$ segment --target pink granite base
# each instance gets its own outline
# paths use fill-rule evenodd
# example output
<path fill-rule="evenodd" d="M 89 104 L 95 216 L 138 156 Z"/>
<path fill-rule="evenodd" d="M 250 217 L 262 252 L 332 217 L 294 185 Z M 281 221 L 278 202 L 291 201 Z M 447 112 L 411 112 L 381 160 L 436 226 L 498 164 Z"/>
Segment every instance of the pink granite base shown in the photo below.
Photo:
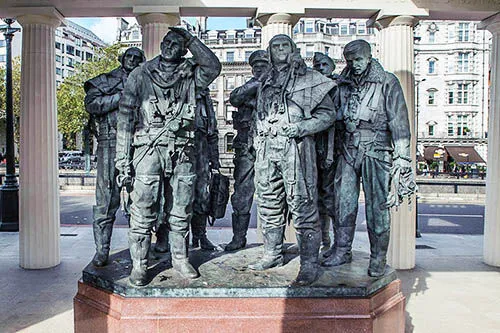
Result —
<path fill-rule="evenodd" d="M 131 332 L 135 333 L 149 332 L 298 332 L 381 333 L 403 333 L 405 324 L 404 303 L 405 299 L 400 290 L 400 280 L 395 280 L 371 296 L 363 298 L 196 298 L 170 298 L 164 297 L 126 298 L 79 281 L 77 294 L 74 299 L 75 333 L 97 332 Z"/>

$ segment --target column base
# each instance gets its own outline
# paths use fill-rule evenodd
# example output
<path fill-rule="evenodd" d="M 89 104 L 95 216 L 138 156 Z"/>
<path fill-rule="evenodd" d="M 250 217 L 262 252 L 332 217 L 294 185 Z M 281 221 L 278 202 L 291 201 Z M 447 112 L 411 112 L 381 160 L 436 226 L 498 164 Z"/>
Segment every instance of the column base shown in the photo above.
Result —
<path fill-rule="evenodd" d="M 355 252 L 353 262 L 339 267 L 323 268 L 319 280 L 307 287 L 291 287 L 290 283 L 298 271 L 298 257 L 286 254 L 286 265 L 263 272 L 245 270 L 246 265 L 256 259 L 262 248 L 251 246 L 235 253 L 192 251 L 190 260 L 202 276 L 195 280 L 184 279 L 171 269 L 169 254 L 150 260 L 149 274 L 153 275 L 149 286 L 136 289 L 127 283 L 131 265 L 127 250 L 111 255 L 109 266 L 97 269 L 90 265 L 85 268 L 74 301 L 75 332 L 125 332 L 132 331 L 163 332 L 167 331 L 186 332 L 206 331 L 215 332 L 342 332 L 403 333 L 405 324 L 404 300 L 395 271 L 389 268 L 387 274 L 379 279 L 371 278 L 366 274 L 368 254 Z"/>
<path fill-rule="evenodd" d="M 18 188 L 9 188 L 4 186 L 0 188 L 0 231 L 13 232 L 19 231 L 19 192 Z"/>

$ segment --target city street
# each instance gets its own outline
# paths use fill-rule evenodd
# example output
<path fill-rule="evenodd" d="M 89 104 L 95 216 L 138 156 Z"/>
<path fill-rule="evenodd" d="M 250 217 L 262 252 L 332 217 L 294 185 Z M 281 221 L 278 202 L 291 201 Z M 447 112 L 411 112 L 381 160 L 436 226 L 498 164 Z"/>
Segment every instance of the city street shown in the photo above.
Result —
<path fill-rule="evenodd" d="M 443 202 L 419 203 L 418 208 L 418 213 L 419 229 L 421 233 L 456 234 L 482 235 L 484 227 L 484 204 L 474 203 L 445 203 L 443 198 Z M 81 192 L 76 192 L 62 191 L 60 196 L 61 212 L 61 225 L 87 225 L 92 223 L 92 206 L 95 202 L 94 193 L 89 191 Z M 232 210 L 229 204 L 224 218 L 215 222 L 215 227 L 231 227 L 231 214 Z M 364 216 L 364 203 L 361 201 L 358 216 L 358 230 L 366 230 L 366 224 Z M 120 210 L 117 214 L 117 220 L 116 224 L 125 227 L 127 222 L 124 212 Z M 256 225 L 255 203 L 254 202 L 253 212 L 250 227 L 255 229 Z"/>

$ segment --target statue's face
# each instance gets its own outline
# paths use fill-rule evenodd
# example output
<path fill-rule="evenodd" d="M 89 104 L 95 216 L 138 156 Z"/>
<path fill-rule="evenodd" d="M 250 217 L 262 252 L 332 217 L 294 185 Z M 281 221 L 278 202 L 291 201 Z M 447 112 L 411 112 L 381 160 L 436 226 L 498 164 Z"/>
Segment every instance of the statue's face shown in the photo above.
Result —
<path fill-rule="evenodd" d="M 178 37 L 174 34 L 168 34 L 163 40 L 160 45 L 162 57 L 167 61 L 178 60 L 185 54 L 184 42 L 181 36 Z"/>
<path fill-rule="evenodd" d="M 267 72 L 269 67 L 269 63 L 265 61 L 257 61 L 253 64 L 252 69 L 252 73 L 254 77 L 254 78 L 259 78 L 266 72 Z"/>
<path fill-rule="evenodd" d="M 289 40 L 288 40 L 284 38 L 282 39 L 277 39 L 273 41 L 272 42 L 270 46 L 270 50 L 272 62 L 275 64 L 280 63 L 286 63 L 288 60 L 289 55 L 292 53 L 292 46 Z"/>
<path fill-rule="evenodd" d="M 345 55 L 346 62 L 348 67 L 351 69 L 355 76 L 356 75 L 361 75 L 366 69 L 371 60 L 371 55 L 366 53 L 367 52 L 360 52 L 356 53 L 353 53 Z"/>
<path fill-rule="evenodd" d="M 313 64 L 313 69 L 317 71 L 324 75 L 331 75 L 334 69 L 334 68 L 331 63 L 326 60 L 322 59 L 318 60 L 320 61 L 315 61 Z"/>
<path fill-rule="evenodd" d="M 134 69 L 140 64 L 142 60 L 142 56 L 139 52 L 135 50 L 131 50 L 124 55 L 122 60 L 123 64 L 123 68 L 128 72 L 130 72 Z"/>

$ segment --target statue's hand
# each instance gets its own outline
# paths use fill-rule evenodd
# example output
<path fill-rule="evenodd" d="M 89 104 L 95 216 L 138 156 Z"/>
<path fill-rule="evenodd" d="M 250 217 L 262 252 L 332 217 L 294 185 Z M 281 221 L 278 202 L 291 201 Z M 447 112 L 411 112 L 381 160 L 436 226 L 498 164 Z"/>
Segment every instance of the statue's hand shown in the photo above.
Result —
<path fill-rule="evenodd" d="M 183 28 L 179 27 L 169 27 L 170 30 L 176 33 L 181 36 L 186 40 L 184 41 L 188 41 L 193 37 L 190 32 Z"/>
<path fill-rule="evenodd" d="M 288 124 L 290 125 L 283 126 L 283 131 L 284 135 L 290 138 L 295 138 L 299 137 L 299 129 L 297 125 L 295 124 Z"/>

